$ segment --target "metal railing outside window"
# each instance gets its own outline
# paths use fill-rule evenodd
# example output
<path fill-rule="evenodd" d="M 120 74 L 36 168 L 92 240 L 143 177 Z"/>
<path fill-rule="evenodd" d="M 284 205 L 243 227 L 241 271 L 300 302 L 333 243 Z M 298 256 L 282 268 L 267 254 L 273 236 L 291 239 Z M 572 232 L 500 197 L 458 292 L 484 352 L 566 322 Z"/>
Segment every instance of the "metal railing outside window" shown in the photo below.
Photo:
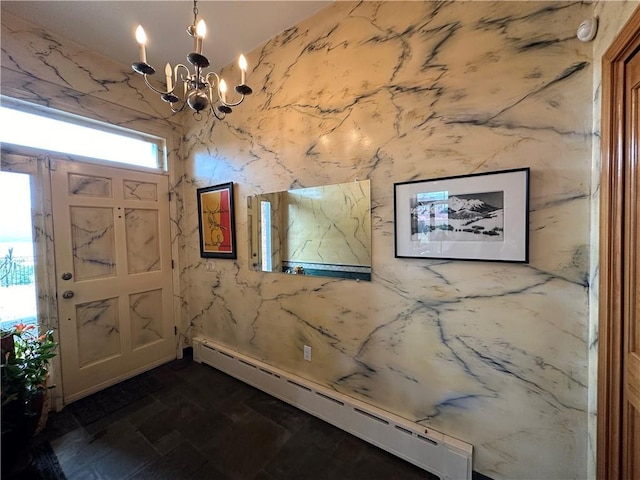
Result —
<path fill-rule="evenodd" d="M 0 259 L 0 287 L 8 287 L 22 285 L 31 285 L 35 283 L 35 278 L 34 257 L 14 257 L 11 251 L 4 256 L 4 258 Z"/>

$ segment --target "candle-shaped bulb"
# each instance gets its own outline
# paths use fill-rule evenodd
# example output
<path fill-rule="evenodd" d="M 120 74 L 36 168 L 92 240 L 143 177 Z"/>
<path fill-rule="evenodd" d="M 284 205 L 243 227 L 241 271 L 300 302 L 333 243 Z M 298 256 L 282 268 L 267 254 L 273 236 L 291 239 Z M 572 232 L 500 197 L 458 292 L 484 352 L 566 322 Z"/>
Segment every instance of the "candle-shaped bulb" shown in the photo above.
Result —
<path fill-rule="evenodd" d="M 203 41 L 206 35 L 206 26 L 205 21 L 201 19 L 197 24 L 196 29 L 196 52 L 202 55 L 203 47 Z"/>
<path fill-rule="evenodd" d="M 140 55 L 140 63 L 146 63 L 146 51 L 145 46 L 147 39 L 145 32 L 142 26 L 139 24 L 135 32 L 136 41 L 137 41 L 139 45 Z"/>
<path fill-rule="evenodd" d="M 171 92 L 173 90 L 172 81 L 172 70 L 171 66 L 168 62 L 165 66 L 165 72 L 167 87 L 167 92 Z"/>
<path fill-rule="evenodd" d="M 140 44 L 144 45 L 145 44 L 146 44 L 147 39 L 146 34 L 142 26 L 138 25 L 135 32 L 136 41 Z"/>
<path fill-rule="evenodd" d="M 203 38 L 206 36 L 206 25 L 203 19 L 202 19 L 197 23 L 196 32 L 197 36 Z"/>
<path fill-rule="evenodd" d="M 225 81 L 223 80 L 225 79 L 221 79 L 219 83 L 219 86 L 220 96 L 223 103 L 226 102 L 226 96 L 227 86 Z"/>
<path fill-rule="evenodd" d="M 240 84 L 245 86 L 246 81 L 246 77 L 247 63 L 246 58 L 241 54 L 239 58 L 239 66 L 241 70 L 241 80 Z"/>

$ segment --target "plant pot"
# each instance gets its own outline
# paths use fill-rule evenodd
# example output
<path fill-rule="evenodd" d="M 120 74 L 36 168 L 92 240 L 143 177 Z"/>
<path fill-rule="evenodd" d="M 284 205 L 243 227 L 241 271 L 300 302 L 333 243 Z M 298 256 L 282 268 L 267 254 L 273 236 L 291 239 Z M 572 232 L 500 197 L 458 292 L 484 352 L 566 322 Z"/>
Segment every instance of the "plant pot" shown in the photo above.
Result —
<path fill-rule="evenodd" d="M 1 442 L 2 464 L 2 471 L 6 473 L 16 468 L 17 464 L 21 463 L 27 453 L 35 434 L 43 429 L 48 415 L 48 396 L 46 390 L 39 389 L 26 400 L 16 399 L 2 406 L 2 435 Z"/>

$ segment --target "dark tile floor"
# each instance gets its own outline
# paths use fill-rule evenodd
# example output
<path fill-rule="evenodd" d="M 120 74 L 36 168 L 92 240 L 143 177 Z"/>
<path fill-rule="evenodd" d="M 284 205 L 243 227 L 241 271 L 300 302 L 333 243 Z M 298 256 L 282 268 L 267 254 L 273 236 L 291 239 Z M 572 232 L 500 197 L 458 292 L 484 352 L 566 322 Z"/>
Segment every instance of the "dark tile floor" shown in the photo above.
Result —
<path fill-rule="evenodd" d="M 336 479 L 389 480 L 435 479 L 436 477 L 316 418 L 210 367 L 185 358 L 157 368 L 146 374 L 146 380 L 157 380 L 154 391 L 113 412 L 87 423 L 78 416 L 79 409 L 72 404 L 61 412 L 51 415 L 44 435 L 49 441 L 68 480 L 145 479 L 161 480 L 202 479 L 212 480 Z M 113 388 L 90 396 L 92 409 L 118 401 L 118 390 Z"/>

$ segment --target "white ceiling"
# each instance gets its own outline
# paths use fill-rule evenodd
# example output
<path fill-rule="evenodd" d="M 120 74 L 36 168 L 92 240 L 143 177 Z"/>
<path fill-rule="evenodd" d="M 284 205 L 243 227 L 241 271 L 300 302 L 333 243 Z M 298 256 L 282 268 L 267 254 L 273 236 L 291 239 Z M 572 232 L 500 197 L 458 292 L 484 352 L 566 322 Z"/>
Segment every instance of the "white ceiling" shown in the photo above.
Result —
<path fill-rule="evenodd" d="M 141 23 L 147 35 L 147 61 L 162 73 L 167 61 L 174 65 L 178 63 L 187 64 L 186 55 L 193 50 L 193 40 L 186 32 L 186 28 L 193 23 L 193 4 L 192 0 L 168 1 L 92 1 L 0 1 L 1 13 L 8 12 L 101 53 L 127 66 L 138 60 L 138 47 L 134 37 L 135 28 Z M 240 53 L 247 53 L 278 34 L 332 3 L 332 1 L 254 1 L 236 0 L 232 1 L 202 0 L 197 3 L 198 17 L 206 20 L 207 30 L 203 53 L 210 61 L 212 70 L 217 70 L 236 60 Z"/>

